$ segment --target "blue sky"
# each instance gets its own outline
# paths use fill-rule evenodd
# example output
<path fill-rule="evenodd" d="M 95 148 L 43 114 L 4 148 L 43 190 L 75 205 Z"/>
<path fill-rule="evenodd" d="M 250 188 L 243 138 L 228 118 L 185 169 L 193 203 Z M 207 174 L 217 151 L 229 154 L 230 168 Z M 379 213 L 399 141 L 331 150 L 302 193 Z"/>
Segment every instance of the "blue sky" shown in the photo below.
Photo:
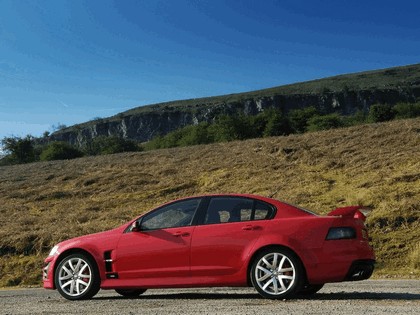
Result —
<path fill-rule="evenodd" d="M 40 1 L 0 0 L 0 139 L 6 136 L 40 135 L 45 131 L 52 131 L 52 126 L 60 124 L 70 125 L 87 121 L 97 117 L 107 117 L 135 107 L 159 102 L 249 91 L 340 74 L 419 63 L 420 49 L 419 1 L 321 1 L 219 0 L 116 1 L 44 0 Z"/>

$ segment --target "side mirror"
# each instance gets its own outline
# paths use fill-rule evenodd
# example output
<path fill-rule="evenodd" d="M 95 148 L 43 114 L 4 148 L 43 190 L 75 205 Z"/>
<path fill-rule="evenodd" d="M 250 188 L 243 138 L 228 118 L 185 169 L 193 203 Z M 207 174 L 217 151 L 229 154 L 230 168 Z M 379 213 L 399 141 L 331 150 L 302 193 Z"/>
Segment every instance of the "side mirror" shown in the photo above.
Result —
<path fill-rule="evenodd" d="M 140 232 L 141 230 L 141 221 L 139 220 L 137 220 L 133 222 L 131 226 L 131 232 Z"/>

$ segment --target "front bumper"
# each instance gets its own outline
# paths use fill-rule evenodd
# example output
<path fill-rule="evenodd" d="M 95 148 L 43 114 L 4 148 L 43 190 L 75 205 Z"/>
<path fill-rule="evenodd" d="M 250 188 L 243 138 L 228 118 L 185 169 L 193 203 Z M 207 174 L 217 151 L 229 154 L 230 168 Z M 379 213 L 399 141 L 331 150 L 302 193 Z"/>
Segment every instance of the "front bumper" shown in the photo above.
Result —
<path fill-rule="evenodd" d="M 43 283 L 43 287 L 47 289 L 55 289 L 54 282 L 54 266 L 55 260 L 50 259 L 50 257 L 44 261 L 44 265 L 42 269 L 42 273 L 43 279 L 42 277 Z"/>

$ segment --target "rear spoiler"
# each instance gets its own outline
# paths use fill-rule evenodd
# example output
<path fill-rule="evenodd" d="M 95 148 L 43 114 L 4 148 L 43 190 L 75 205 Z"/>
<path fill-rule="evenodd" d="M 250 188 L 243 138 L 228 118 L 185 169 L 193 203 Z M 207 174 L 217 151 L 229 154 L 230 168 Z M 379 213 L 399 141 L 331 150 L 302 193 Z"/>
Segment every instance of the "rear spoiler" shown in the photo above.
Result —
<path fill-rule="evenodd" d="M 366 215 L 372 210 L 370 208 L 362 206 L 346 206 L 348 207 L 343 207 L 337 208 L 329 213 L 328 212 L 328 216 L 342 216 L 340 217 L 359 219 L 363 221 L 367 220 L 366 219 Z"/>

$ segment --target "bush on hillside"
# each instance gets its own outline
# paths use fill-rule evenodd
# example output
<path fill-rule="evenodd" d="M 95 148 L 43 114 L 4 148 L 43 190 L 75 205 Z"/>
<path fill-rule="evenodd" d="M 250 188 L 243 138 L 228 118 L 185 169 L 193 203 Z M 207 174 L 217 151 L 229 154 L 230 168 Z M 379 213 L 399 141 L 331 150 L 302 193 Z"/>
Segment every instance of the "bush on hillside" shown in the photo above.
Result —
<path fill-rule="evenodd" d="M 414 118 L 420 116 L 420 102 L 416 102 L 418 103 L 399 103 L 394 106 L 395 116 L 396 119 Z"/>
<path fill-rule="evenodd" d="M 395 115 L 395 112 L 392 106 L 387 104 L 374 104 L 370 107 L 368 117 L 368 122 L 374 123 L 379 122 L 383 122 L 388 121 L 394 119 Z"/>
<path fill-rule="evenodd" d="M 325 130 L 343 127 L 344 125 L 344 121 L 341 115 L 337 114 L 330 114 L 328 115 L 318 116 L 318 115 L 311 118 L 308 122 L 308 131 L 316 131 Z"/>
<path fill-rule="evenodd" d="M 40 156 L 40 160 L 43 161 L 61 160 L 78 158 L 79 157 L 83 156 L 83 153 L 79 150 L 65 142 L 55 141 L 57 142 L 52 142 L 46 146 L 46 148 L 41 152 Z"/>
<path fill-rule="evenodd" d="M 213 135 L 209 131 L 209 123 L 199 123 L 201 124 L 190 126 L 184 127 L 183 130 L 184 132 L 181 138 L 179 139 L 177 144 L 180 146 L 187 146 L 201 144 L 206 144 L 214 142 Z"/>
<path fill-rule="evenodd" d="M 367 121 L 367 114 L 365 111 L 361 110 L 357 110 L 355 114 L 350 116 L 344 116 L 343 118 L 345 122 L 345 126 L 352 126 L 356 125 L 365 124 Z"/>
<path fill-rule="evenodd" d="M 109 137 L 105 136 L 99 136 L 90 141 L 85 147 L 84 150 L 88 155 L 96 155 L 111 154 L 125 152 L 133 152 L 140 151 L 140 147 L 133 141 L 114 136 Z"/>
<path fill-rule="evenodd" d="M 216 122 L 212 127 L 210 131 L 213 137 L 216 142 L 221 142 L 239 140 L 243 140 L 248 139 L 253 137 L 253 131 L 250 127 L 250 123 L 251 121 L 250 116 L 246 116 L 242 114 L 237 116 L 232 116 L 224 115 L 219 117 Z"/>

